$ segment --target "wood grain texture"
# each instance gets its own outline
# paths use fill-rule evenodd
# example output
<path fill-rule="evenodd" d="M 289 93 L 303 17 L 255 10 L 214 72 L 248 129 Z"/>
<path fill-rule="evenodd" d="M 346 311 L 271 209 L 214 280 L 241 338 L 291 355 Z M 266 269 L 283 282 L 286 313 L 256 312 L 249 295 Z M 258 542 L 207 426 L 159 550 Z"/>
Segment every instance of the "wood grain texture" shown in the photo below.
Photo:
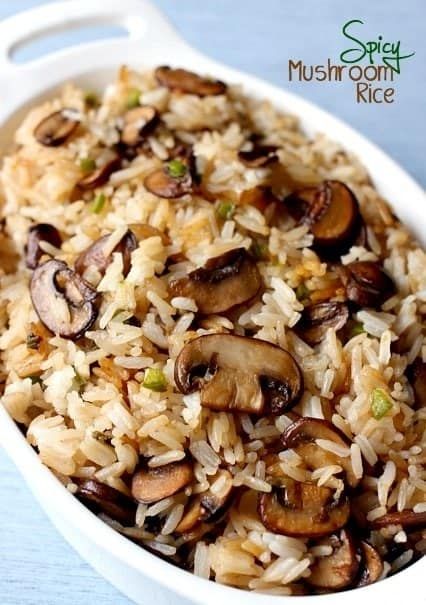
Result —
<path fill-rule="evenodd" d="M 262 0 L 203 0 L 156 0 L 158 4 L 190 43 L 212 57 L 299 93 L 346 120 L 386 150 L 422 183 L 426 185 L 426 168 L 423 157 L 426 125 L 423 115 L 425 84 L 424 4 L 422 0 L 389 0 L 385 3 L 374 3 L 369 0 L 328 0 L 322 3 L 315 0 Z M 51 525 L 11 464 L 0 450 L 0 577 L 1 605 L 129 605 L 129 601 L 95 573 L 65 542 Z M 402 40 L 404 49 L 417 54 L 406 66 L 398 81 L 397 102 L 389 106 L 357 105 L 353 99 L 352 84 L 288 83 L 287 62 L 289 58 L 301 58 L 307 63 L 321 63 L 329 57 L 337 57 L 342 49 L 342 41 L 339 32 L 343 23 L 350 18 L 362 18 L 366 23 L 366 31 L 372 39 L 380 33 L 393 40 Z M 42 0 L 0 0 L 0 18 L 42 3 Z M 186 605 L 186 601 L 176 597 L 169 605 Z"/>

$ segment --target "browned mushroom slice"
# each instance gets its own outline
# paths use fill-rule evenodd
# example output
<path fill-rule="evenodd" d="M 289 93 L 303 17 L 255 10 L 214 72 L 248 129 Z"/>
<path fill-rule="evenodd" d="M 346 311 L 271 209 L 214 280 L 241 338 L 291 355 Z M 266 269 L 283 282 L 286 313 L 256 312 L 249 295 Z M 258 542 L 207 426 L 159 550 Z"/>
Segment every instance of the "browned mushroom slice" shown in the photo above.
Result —
<path fill-rule="evenodd" d="M 396 291 L 394 282 L 382 269 L 378 263 L 369 261 L 357 261 L 340 268 L 339 272 L 346 289 L 347 299 L 362 307 L 379 307 Z"/>
<path fill-rule="evenodd" d="M 26 266 L 31 269 L 35 269 L 39 263 L 40 259 L 45 253 L 39 244 L 44 241 L 52 245 L 57 248 L 60 248 L 62 243 L 62 239 L 58 230 L 52 225 L 45 223 L 39 223 L 29 228 L 28 237 L 26 248 Z"/>
<path fill-rule="evenodd" d="M 150 192 L 159 197 L 170 199 L 178 198 L 192 191 L 192 178 L 190 170 L 187 164 L 178 160 L 174 160 L 164 165 L 163 168 L 158 169 L 151 173 L 145 178 L 144 183 L 145 188 Z M 178 165 L 178 170 L 173 169 Z"/>
<path fill-rule="evenodd" d="M 303 311 L 301 318 L 295 327 L 295 331 L 310 345 L 315 345 L 322 341 L 325 336 L 328 329 L 332 327 L 334 331 L 340 330 L 346 323 L 349 317 L 349 310 L 345 303 L 333 301 L 328 301 L 307 306 Z"/>
<path fill-rule="evenodd" d="M 126 276 L 130 269 L 131 257 L 131 253 L 137 248 L 138 244 L 135 236 L 131 230 L 128 230 L 110 253 L 106 254 L 104 251 L 107 246 L 110 235 L 108 234 L 98 239 L 84 251 L 80 254 L 75 263 L 75 269 L 81 276 L 90 267 L 95 267 L 102 276 L 111 262 L 112 262 L 114 253 L 121 253 L 123 260 L 123 275 Z"/>
<path fill-rule="evenodd" d="M 107 485 L 94 480 L 86 480 L 78 486 L 77 497 L 96 511 L 101 511 L 110 517 L 125 525 L 133 525 L 135 521 L 136 507 L 135 503 L 128 497 L 119 491 Z"/>
<path fill-rule="evenodd" d="M 417 358 L 407 369 L 407 376 L 411 384 L 413 389 L 416 407 L 418 408 L 426 406 L 426 363 L 419 358 Z"/>
<path fill-rule="evenodd" d="M 199 313 L 204 314 L 222 313 L 247 301 L 257 294 L 261 286 L 262 281 L 256 263 L 249 253 L 243 248 L 239 248 L 208 260 L 204 267 L 194 270 L 186 277 L 171 282 L 169 288 L 171 295 L 188 297 L 194 299 Z"/>
<path fill-rule="evenodd" d="M 85 191 L 94 189 L 103 186 L 109 179 L 112 173 L 118 170 L 121 166 L 121 159 L 119 155 L 114 152 L 111 152 L 104 163 L 91 172 L 86 176 L 78 181 L 77 186 L 80 189 Z"/>
<path fill-rule="evenodd" d="M 64 143 L 75 130 L 79 124 L 76 111 L 70 108 L 65 108 L 51 114 L 42 120 L 36 127 L 34 131 L 34 136 L 41 145 L 54 147 L 59 146 Z"/>
<path fill-rule="evenodd" d="M 238 151 L 238 157 L 248 168 L 259 168 L 264 167 L 278 161 L 277 150 L 279 149 L 275 146 L 269 145 L 254 145 L 251 151 Z"/>
<path fill-rule="evenodd" d="M 156 109 L 151 106 L 139 106 L 126 112 L 123 118 L 123 126 L 120 139 L 122 144 L 132 147 L 136 146 L 142 142 L 144 138 L 154 130 L 159 121 L 159 117 Z"/>
<path fill-rule="evenodd" d="M 330 180 L 315 188 L 310 187 L 294 192 L 284 200 L 286 206 L 288 210 L 296 220 L 309 226 L 314 238 L 314 246 L 318 252 L 331 256 L 338 256 L 348 250 L 358 236 L 361 224 L 358 202 L 351 190 L 341 181 Z"/>
<path fill-rule="evenodd" d="M 159 84 L 170 89 L 180 91 L 185 93 L 192 94 L 202 97 L 204 96 L 219 95 L 225 94 L 227 87 L 223 82 L 202 77 L 195 73 L 179 68 L 173 69 L 167 66 L 160 66 L 155 71 L 155 76 Z"/>
<path fill-rule="evenodd" d="M 308 483 L 301 483 L 286 477 L 285 481 L 286 485 L 282 488 L 276 488 L 273 492 L 260 494 L 258 508 L 261 519 L 268 530 L 281 534 L 296 537 L 322 537 L 340 529 L 346 524 L 350 513 L 350 507 L 347 499 L 344 495 L 337 502 L 333 498 L 333 491 L 328 488 Z"/>
<path fill-rule="evenodd" d="M 185 345 L 175 362 L 175 381 L 179 390 L 186 394 L 200 389 L 201 405 L 216 410 L 222 410 L 260 414 L 267 408 L 274 413 L 280 413 L 296 404 L 303 390 L 303 378 L 298 365 L 290 353 L 276 346 L 261 340 L 229 334 L 210 334 L 196 338 Z"/>
<path fill-rule="evenodd" d="M 317 546 L 327 546 L 332 548 L 332 553 L 326 556 L 318 557 L 315 561 L 311 568 L 311 574 L 305 579 L 309 584 L 318 588 L 326 588 L 330 590 L 339 590 L 348 586 L 352 583 L 358 571 L 359 566 L 359 562 L 353 540 L 348 530 L 342 529 L 338 535 L 332 535 L 321 540 L 314 545 Z"/>
<path fill-rule="evenodd" d="M 344 435 L 333 425 L 325 420 L 313 418 L 303 417 L 293 423 L 286 429 L 281 438 L 283 444 L 285 448 L 293 448 L 303 459 L 305 463 L 309 468 L 314 469 L 330 465 L 340 465 L 345 472 L 348 484 L 353 488 L 361 481 L 355 476 L 351 462 L 351 456 L 343 457 L 322 448 L 315 443 L 317 439 L 331 441 L 339 446 L 347 449 L 350 445 Z"/>
<path fill-rule="evenodd" d="M 75 272 L 70 269 L 64 262 L 52 259 L 38 266 L 33 273 L 30 286 L 31 297 L 34 308 L 41 322 L 52 332 L 64 338 L 78 339 L 90 328 L 96 319 L 98 311 L 96 304 L 97 292 Z"/>
<path fill-rule="evenodd" d="M 141 469 L 134 474 L 131 489 L 133 497 L 138 501 L 147 504 L 159 501 L 176 493 L 182 489 L 192 481 L 193 475 L 192 463 L 185 459 L 181 461 L 168 464 L 160 467 L 149 469 Z"/>
<path fill-rule="evenodd" d="M 390 512 L 378 518 L 373 521 L 369 522 L 369 526 L 375 529 L 383 528 L 392 525 L 400 525 L 404 528 L 419 527 L 426 527 L 426 512 L 419 512 L 417 513 L 411 510 L 405 510 L 401 512 Z"/>
<path fill-rule="evenodd" d="M 200 523 L 217 521 L 226 511 L 231 503 L 232 497 L 232 477 L 230 472 L 226 470 L 220 470 L 217 476 L 224 477 L 225 487 L 219 494 L 213 493 L 210 489 L 199 495 L 195 496 L 175 530 L 178 533 L 186 533 L 193 530 Z"/>
<path fill-rule="evenodd" d="M 366 541 L 360 541 L 360 547 L 362 558 L 362 564 L 363 562 L 361 573 L 358 579 L 357 586 L 359 587 L 371 584 L 377 581 L 382 575 L 384 567 L 383 562 L 377 550 Z"/>

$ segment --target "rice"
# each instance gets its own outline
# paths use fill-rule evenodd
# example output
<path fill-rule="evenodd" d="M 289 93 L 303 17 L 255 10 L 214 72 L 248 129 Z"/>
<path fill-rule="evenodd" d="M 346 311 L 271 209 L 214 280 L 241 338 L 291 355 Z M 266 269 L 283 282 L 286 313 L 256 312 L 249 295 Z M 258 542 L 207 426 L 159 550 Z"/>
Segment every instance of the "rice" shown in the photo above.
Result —
<path fill-rule="evenodd" d="M 43 463 L 83 502 L 94 488 L 100 518 L 128 538 L 204 578 L 244 589 L 275 595 L 319 592 L 308 580 L 321 560 L 334 554 L 329 535 L 316 539 L 313 525 L 333 514 L 318 503 L 326 500 L 344 516 L 346 497 L 356 514 L 329 531 L 338 541 L 343 526 L 358 547 L 357 524 L 362 523 L 362 534 L 383 559 L 383 578 L 411 563 L 426 550 L 424 531 L 419 527 L 414 544 L 404 518 L 425 514 L 426 412 L 418 386 L 426 360 L 426 254 L 393 215 L 357 158 L 321 133 L 309 139 L 294 116 L 277 111 L 269 102 L 247 97 L 239 87 L 208 82 L 219 94 L 190 94 L 160 85 L 155 73 L 139 73 L 123 66 L 94 109 L 86 108 L 83 91 L 69 84 L 56 98 L 30 110 L 16 132 L 14 146 L 4 158 L 0 173 L 1 250 L 0 277 L 0 371 L 3 406 L 19 424 Z M 348 187 L 358 201 L 360 215 L 333 259 L 322 253 L 313 228 L 317 215 L 300 220 L 312 191 L 319 206 Z M 35 130 L 41 120 L 64 108 L 72 108 L 81 125 L 55 148 L 36 140 Z M 138 89 L 140 103 L 161 117 L 132 147 L 124 141 L 128 95 Z M 374 297 L 360 282 L 351 286 L 369 304 L 346 305 L 350 294 L 345 277 L 358 261 L 386 272 Z M 40 304 L 33 295 L 28 266 L 55 262 L 68 266 L 65 274 L 54 274 L 54 302 L 45 303 L 50 290 L 43 290 Z M 116 170 L 93 188 L 81 189 L 81 159 L 90 157 L 98 168 L 119 151 Z M 28 229 L 44 222 L 56 227 L 60 240 L 39 239 L 35 258 L 29 258 Z M 308 317 L 318 303 L 331 313 L 325 324 Z M 301 433 L 290 448 L 281 435 L 298 427 Z M 136 492 L 138 481 L 152 480 L 149 498 Z M 285 526 L 292 515 L 310 526 L 312 531 Z M 250 166 L 250 154 L 265 153 L 271 154 L 262 165 Z M 218 342 L 205 359 L 202 346 L 213 334 Z M 63 327 L 83 320 L 81 333 L 64 334 Z M 337 329 L 333 314 L 336 308 L 349 315 Z M 368 237 L 352 239 L 361 223 Z M 158 177 L 173 190 L 158 190 Z M 287 196 L 300 189 L 289 206 Z M 392 561 L 396 545 L 402 554 Z M 50 314 L 59 321 L 52 330 Z M 327 221 L 328 206 L 319 213 Z M 362 560 L 353 563 L 362 574 Z M 384 527 L 388 515 L 396 522 Z"/>

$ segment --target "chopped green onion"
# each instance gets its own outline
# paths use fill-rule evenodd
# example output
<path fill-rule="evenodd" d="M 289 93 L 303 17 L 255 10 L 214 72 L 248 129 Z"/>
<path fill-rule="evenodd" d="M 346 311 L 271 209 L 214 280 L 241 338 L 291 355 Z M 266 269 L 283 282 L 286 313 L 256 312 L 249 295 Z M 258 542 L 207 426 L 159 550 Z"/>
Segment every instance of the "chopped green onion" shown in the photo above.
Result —
<path fill-rule="evenodd" d="M 92 203 L 91 207 L 91 211 L 94 213 L 99 214 L 102 210 L 104 206 L 106 199 L 104 194 L 100 192 L 100 194 L 96 196 Z"/>
<path fill-rule="evenodd" d="M 26 342 L 26 346 L 30 349 L 37 349 L 40 343 L 40 337 L 31 332 L 27 335 Z"/>
<path fill-rule="evenodd" d="M 217 207 L 217 213 L 220 218 L 224 220 L 229 220 L 233 215 L 235 211 L 235 206 L 233 203 L 229 202 L 221 202 Z"/>
<path fill-rule="evenodd" d="M 89 108 L 96 108 L 99 104 L 99 99 L 96 93 L 94 92 L 88 92 L 84 95 L 84 99 L 85 105 Z"/>
<path fill-rule="evenodd" d="M 90 157 L 80 158 L 80 169 L 84 172 L 88 173 L 92 171 L 96 168 L 96 164 L 94 160 Z"/>
<path fill-rule="evenodd" d="M 296 291 L 296 296 L 299 301 L 306 300 L 308 297 L 309 299 L 310 291 L 304 283 L 301 283 L 297 286 Z"/>
<path fill-rule="evenodd" d="M 186 164 L 177 159 L 175 159 L 170 161 L 166 164 L 167 170 L 169 174 L 172 178 L 179 178 L 185 176 L 187 172 L 187 168 Z"/>
<path fill-rule="evenodd" d="M 392 401 L 387 393 L 383 389 L 379 388 L 375 388 L 372 392 L 371 397 L 371 405 L 370 407 L 372 415 L 376 420 L 380 420 L 382 418 L 392 409 L 393 405 Z"/>
<path fill-rule="evenodd" d="M 140 102 L 140 96 L 141 92 L 140 90 L 135 88 L 135 89 L 130 90 L 127 97 L 126 105 L 128 109 L 131 109 L 136 107 L 139 106 Z"/>
<path fill-rule="evenodd" d="M 158 392 L 165 391 L 167 388 L 167 382 L 166 378 L 164 374 L 160 369 L 154 368 L 150 368 L 145 371 L 143 386 L 148 389 Z"/>
<path fill-rule="evenodd" d="M 80 394 L 83 390 L 83 388 L 86 383 L 86 381 L 74 368 L 75 374 L 73 381 L 73 388 L 79 392 Z"/>
<path fill-rule="evenodd" d="M 350 338 L 352 338 L 360 334 L 365 333 L 365 331 L 363 323 L 359 322 L 356 322 L 352 327 L 350 331 Z"/>
<path fill-rule="evenodd" d="M 261 260 L 267 259 L 269 255 L 268 250 L 268 246 L 264 243 L 254 241 L 251 247 L 251 251 L 253 255 L 256 259 Z"/>

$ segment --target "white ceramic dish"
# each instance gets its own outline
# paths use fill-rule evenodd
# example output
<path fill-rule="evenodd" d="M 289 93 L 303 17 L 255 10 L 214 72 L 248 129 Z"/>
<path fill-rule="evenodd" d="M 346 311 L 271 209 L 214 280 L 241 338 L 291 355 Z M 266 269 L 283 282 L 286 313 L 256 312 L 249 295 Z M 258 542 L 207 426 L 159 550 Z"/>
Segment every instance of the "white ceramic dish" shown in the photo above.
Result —
<path fill-rule="evenodd" d="M 366 139 L 335 118 L 300 98 L 255 78 L 218 64 L 189 47 L 176 33 L 160 13 L 146 0 L 74 0 L 70 2 L 46 5 L 5 20 L 0 25 L 0 88 L 3 97 L 0 105 L 1 147 L 7 147 L 12 133 L 29 103 L 47 96 L 64 81 L 72 80 L 90 89 L 102 88 L 112 80 L 118 66 L 125 63 L 143 69 L 162 64 L 170 64 L 208 73 L 229 82 L 241 83 L 248 93 L 271 100 L 275 105 L 299 116 L 307 132 L 323 131 L 359 156 L 367 167 L 378 190 L 389 200 L 400 219 L 411 227 L 413 233 L 426 245 L 426 217 L 424 192 L 405 171 Z M 387 580 L 359 590 L 315 597 L 277 597 L 245 592 L 202 580 L 161 560 L 119 535 L 98 519 L 73 497 L 41 463 L 5 410 L 0 405 L 0 441 L 55 526 L 83 557 L 101 574 L 137 604 L 172 604 L 178 594 L 199 605 L 230 605 L 237 601 L 240 605 L 311 604 L 337 605 L 344 599 L 346 605 L 358 605 L 361 598 L 365 603 L 381 602 L 400 604 L 409 594 L 413 604 L 423 593 L 426 558 Z M 64 50 L 23 65 L 16 65 L 10 58 L 13 49 L 23 42 L 45 34 L 87 24 L 112 24 L 124 26 L 129 37 L 100 41 Z"/>

